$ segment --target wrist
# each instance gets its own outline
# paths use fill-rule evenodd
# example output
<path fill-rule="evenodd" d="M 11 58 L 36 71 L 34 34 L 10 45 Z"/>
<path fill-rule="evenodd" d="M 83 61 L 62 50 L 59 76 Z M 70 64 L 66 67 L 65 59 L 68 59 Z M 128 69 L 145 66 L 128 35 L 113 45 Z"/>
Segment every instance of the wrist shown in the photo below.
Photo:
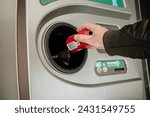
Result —
<path fill-rule="evenodd" d="M 105 34 L 106 34 L 109 30 L 106 29 L 103 33 L 102 37 L 100 39 L 99 45 L 98 49 L 102 49 L 105 50 L 104 39 Z"/>

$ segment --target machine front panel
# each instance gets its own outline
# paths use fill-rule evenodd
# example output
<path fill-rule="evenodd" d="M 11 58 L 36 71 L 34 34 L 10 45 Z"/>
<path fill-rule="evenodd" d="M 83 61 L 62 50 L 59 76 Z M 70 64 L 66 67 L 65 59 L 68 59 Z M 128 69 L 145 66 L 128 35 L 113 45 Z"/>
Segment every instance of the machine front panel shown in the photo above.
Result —
<path fill-rule="evenodd" d="M 143 75 L 139 75 L 139 72 L 142 73 L 140 63 L 141 65 L 141 61 L 119 56 L 109 56 L 105 51 L 96 49 L 90 50 L 85 49 L 81 51 L 74 54 L 70 53 L 65 44 L 66 38 L 76 33 L 76 28 L 80 25 L 86 22 L 90 22 L 102 25 L 111 30 L 117 30 L 127 24 L 137 22 L 136 16 L 136 12 L 135 5 L 134 1 L 130 0 L 123 0 L 119 4 L 117 0 L 112 0 L 107 3 L 103 3 L 105 0 L 85 0 L 81 1 L 67 0 L 54 1 L 46 0 L 48 1 L 41 0 L 41 4 L 38 0 L 27 0 L 26 4 L 27 8 L 27 29 L 28 51 L 28 55 L 29 63 L 28 63 L 30 86 L 31 99 L 144 99 L 143 82 Z M 41 5 L 42 2 L 48 5 Z M 33 3 L 36 7 L 32 7 Z M 36 13 L 36 17 L 32 15 Z M 117 3 L 115 5 L 114 1 Z"/>

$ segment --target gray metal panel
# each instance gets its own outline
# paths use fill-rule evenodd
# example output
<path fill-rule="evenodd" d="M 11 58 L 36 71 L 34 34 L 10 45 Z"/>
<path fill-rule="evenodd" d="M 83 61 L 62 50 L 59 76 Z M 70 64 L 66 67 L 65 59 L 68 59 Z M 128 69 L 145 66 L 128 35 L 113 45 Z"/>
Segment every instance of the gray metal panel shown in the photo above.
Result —
<path fill-rule="evenodd" d="M 17 0 L 0 0 L 0 99 L 19 99 L 18 79 L 17 62 Z"/>
<path fill-rule="evenodd" d="M 141 64 L 141 60 L 135 60 L 118 56 L 110 57 L 106 54 L 100 54 L 95 50 L 90 50 L 88 55 L 88 59 L 85 65 L 82 70 L 75 74 L 71 75 L 67 75 L 56 72 L 53 68 L 47 70 L 42 63 L 39 57 L 37 49 L 37 43 L 38 33 L 36 32 L 41 32 L 40 37 L 49 24 L 50 25 L 57 22 L 66 22 L 76 26 L 88 21 L 89 22 L 106 24 L 111 25 L 116 25 L 121 27 L 127 24 L 137 22 L 136 16 L 134 0 L 127 0 L 128 6 L 127 4 L 127 9 L 119 9 L 112 7 L 104 5 L 93 3 L 86 0 L 80 1 L 68 0 L 63 0 L 54 2 L 43 7 L 38 1 L 30 0 L 26 0 L 27 9 L 26 13 L 27 15 L 26 19 L 27 23 L 27 31 L 28 57 L 29 61 L 28 61 L 30 88 L 31 99 L 144 99 L 143 75 Z M 104 59 L 121 59 L 119 58 L 126 59 L 128 68 L 127 74 L 117 75 L 113 75 L 108 77 L 104 77 L 98 78 L 93 71 L 94 68 L 90 67 L 95 64 L 94 60 Z M 110 10 L 116 10 L 116 12 L 120 12 L 124 13 L 124 11 L 130 11 L 131 15 L 128 21 L 125 17 L 125 19 L 118 18 L 118 16 L 110 17 L 105 14 L 102 15 L 92 14 L 81 12 L 78 13 L 76 12 L 65 14 L 61 14 L 61 10 L 56 11 L 62 7 L 67 8 L 64 6 L 68 6 L 72 5 L 86 5 L 91 7 L 95 6 L 98 10 L 98 7 Z M 65 78 L 71 80 L 78 82 L 79 83 L 70 83 L 70 82 L 58 79 L 57 76 Z M 42 20 L 47 14 L 49 14 L 44 22 L 39 29 L 43 31 L 37 30 Z M 88 86 L 90 82 L 93 86 Z M 55 72 L 53 75 L 50 70 Z M 56 10 L 55 14 L 51 13 Z M 124 77 L 127 80 L 123 81 Z M 67 11 L 64 8 L 63 11 Z M 36 18 L 34 15 L 32 14 L 36 14 Z M 88 78 L 87 82 L 85 78 Z M 95 78 L 97 80 L 91 80 Z M 113 82 L 117 80 L 119 82 Z M 88 85 L 84 85 L 88 82 Z M 131 8 L 132 11 L 128 10 Z M 91 5 L 88 4 L 91 3 Z"/>

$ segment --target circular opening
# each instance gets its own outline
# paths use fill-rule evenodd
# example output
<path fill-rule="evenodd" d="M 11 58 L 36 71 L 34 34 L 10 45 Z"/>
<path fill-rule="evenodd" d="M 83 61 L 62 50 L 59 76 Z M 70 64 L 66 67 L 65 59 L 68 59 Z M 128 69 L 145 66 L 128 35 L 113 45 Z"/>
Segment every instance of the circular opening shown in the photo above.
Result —
<path fill-rule="evenodd" d="M 74 27 L 71 25 L 64 23 L 59 23 L 52 25 L 48 30 L 46 34 L 45 41 L 45 49 L 49 62 L 58 70 L 64 73 L 72 73 L 76 72 L 82 68 L 87 58 L 87 49 L 82 50 L 75 53 L 71 53 L 68 49 L 66 45 L 66 39 L 70 36 L 76 33 L 75 27 Z"/>

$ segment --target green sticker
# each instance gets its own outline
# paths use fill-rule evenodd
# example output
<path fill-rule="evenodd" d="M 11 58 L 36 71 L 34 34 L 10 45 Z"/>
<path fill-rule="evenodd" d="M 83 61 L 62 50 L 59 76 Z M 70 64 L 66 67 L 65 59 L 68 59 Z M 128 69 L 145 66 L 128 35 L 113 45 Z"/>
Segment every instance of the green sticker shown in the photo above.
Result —
<path fill-rule="evenodd" d="M 125 65 L 124 61 L 120 60 L 115 60 L 117 61 L 108 61 L 107 63 L 107 67 L 112 68 L 116 68 L 114 67 L 119 68 L 124 68 L 125 66 Z"/>
<path fill-rule="evenodd" d="M 97 61 L 96 63 L 96 67 L 99 67 L 97 68 L 101 67 L 114 68 L 125 68 L 126 66 L 126 64 L 124 60 L 104 60 L 100 61 Z"/>

